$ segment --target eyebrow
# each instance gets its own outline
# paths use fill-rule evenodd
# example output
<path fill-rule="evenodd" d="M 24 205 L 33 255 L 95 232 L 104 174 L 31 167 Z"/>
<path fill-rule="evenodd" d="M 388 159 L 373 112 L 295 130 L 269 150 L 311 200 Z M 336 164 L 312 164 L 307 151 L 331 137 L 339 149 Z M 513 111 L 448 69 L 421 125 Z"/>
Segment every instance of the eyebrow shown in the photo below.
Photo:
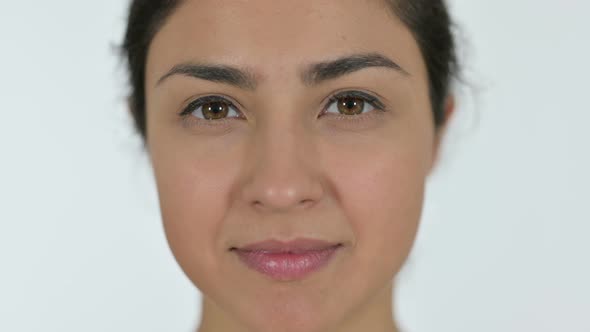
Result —
<path fill-rule="evenodd" d="M 189 63 L 183 63 L 174 66 L 172 69 L 159 79 L 156 85 L 159 85 L 168 78 L 175 75 L 180 75 L 197 78 L 214 82 L 222 83 L 238 87 L 238 88 L 252 90 L 256 89 L 257 84 L 257 80 L 254 74 L 247 70 L 224 65 Z"/>
<path fill-rule="evenodd" d="M 358 54 L 342 57 L 335 60 L 317 63 L 310 66 L 302 73 L 302 80 L 307 86 L 317 85 L 326 81 L 335 79 L 348 74 L 364 69 L 374 67 L 383 67 L 392 69 L 406 76 L 411 76 L 408 72 L 395 62 L 385 56 L 378 53 L 369 53 L 367 54 Z"/>
<path fill-rule="evenodd" d="M 301 72 L 301 79 L 304 84 L 308 86 L 318 85 L 324 82 L 335 79 L 360 70 L 373 67 L 382 67 L 392 69 L 405 76 L 411 76 L 408 72 L 395 62 L 385 56 L 378 53 L 367 53 L 365 54 L 357 54 L 341 57 L 334 60 L 321 62 L 309 65 Z M 231 85 L 242 89 L 251 90 L 255 90 L 259 82 L 255 74 L 250 70 L 243 68 L 239 68 L 226 65 L 195 63 L 188 62 L 176 65 L 157 81 L 156 86 L 160 84 L 168 78 L 175 75 L 180 75 Z"/>

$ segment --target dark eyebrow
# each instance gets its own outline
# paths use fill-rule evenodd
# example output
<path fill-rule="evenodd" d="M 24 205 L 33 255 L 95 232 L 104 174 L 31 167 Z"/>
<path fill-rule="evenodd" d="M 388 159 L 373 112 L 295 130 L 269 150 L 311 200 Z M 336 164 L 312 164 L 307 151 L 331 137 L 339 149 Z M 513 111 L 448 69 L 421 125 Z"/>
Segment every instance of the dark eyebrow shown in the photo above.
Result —
<path fill-rule="evenodd" d="M 410 76 L 410 74 L 394 61 L 378 53 L 369 53 L 365 54 L 358 54 L 342 57 L 335 60 L 321 62 L 309 65 L 302 73 L 301 78 L 304 83 L 309 86 L 319 84 L 325 81 L 334 79 L 359 70 L 372 67 L 382 67 L 394 69 L 405 76 Z M 256 75 L 247 69 L 242 69 L 226 65 L 194 63 L 186 62 L 175 66 L 157 81 L 156 86 L 160 84 L 168 78 L 175 75 L 181 75 L 216 82 L 232 85 L 242 89 L 255 90 L 258 84 Z"/>
<path fill-rule="evenodd" d="M 310 66 L 302 73 L 302 81 L 307 85 L 316 85 L 328 80 L 332 80 L 347 74 L 367 68 L 374 67 L 384 67 L 393 69 L 406 76 L 411 76 L 408 72 L 395 62 L 385 56 L 378 53 L 369 53 L 365 54 L 358 54 L 342 57 L 335 60 L 317 63 Z"/>
<path fill-rule="evenodd" d="M 255 90 L 257 85 L 257 81 L 254 74 L 247 70 L 223 65 L 216 65 L 193 63 L 183 63 L 174 66 L 174 67 L 157 81 L 156 86 L 160 84 L 168 78 L 174 75 L 180 75 L 192 77 L 215 82 L 223 83 L 235 86 L 242 89 Z"/>

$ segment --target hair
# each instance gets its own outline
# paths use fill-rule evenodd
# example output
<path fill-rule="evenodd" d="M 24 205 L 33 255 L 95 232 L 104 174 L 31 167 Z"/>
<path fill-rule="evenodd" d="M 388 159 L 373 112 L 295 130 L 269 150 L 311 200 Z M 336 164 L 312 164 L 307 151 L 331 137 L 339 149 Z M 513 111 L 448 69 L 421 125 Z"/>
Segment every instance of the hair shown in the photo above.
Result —
<path fill-rule="evenodd" d="M 409 28 L 419 47 L 427 69 L 429 84 L 429 92 L 435 126 L 437 128 L 443 125 L 445 120 L 444 107 L 454 78 L 458 75 L 459 67 L 452 23 L 445 0 L 385 0 L 391 8 L 394 14 Z M 129 8 L 126 31 L 121 49 L 127 66 L 131 90 L 128 100 L 129 107 L 137 130 L 145 140 L 146 130 L 145 72 L 148 52 L 151 42 L 168 17 L 182 4 L 184 0 L 132 0 Z"/>

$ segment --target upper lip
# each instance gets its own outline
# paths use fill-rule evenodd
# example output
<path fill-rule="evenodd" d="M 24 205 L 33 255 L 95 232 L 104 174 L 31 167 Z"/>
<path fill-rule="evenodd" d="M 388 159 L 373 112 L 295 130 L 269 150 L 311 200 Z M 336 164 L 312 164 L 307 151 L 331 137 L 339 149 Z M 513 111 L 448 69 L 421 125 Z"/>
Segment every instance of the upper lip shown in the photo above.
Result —
<path fill-rule="evenodd" d="M 290 241 L 282 241 L 274 239 L 271 239 L 249 244 L 236 248 L 231 248 L 243 251 L 253 251 L 276 252 L 293 252 L 293 253 L 317 250 L 321 250 L 341 245 L 340 243 L 307 238 L 298 238 Z"/>

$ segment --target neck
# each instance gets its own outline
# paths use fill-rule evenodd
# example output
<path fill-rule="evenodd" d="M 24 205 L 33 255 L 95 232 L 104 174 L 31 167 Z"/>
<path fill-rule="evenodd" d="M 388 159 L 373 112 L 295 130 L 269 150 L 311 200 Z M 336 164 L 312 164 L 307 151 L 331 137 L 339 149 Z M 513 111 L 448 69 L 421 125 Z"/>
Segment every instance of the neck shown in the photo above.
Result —
<path fill-rule="evenodd" d="M 379 292 L 364 305 L 353 314 L 349 316 L 330 332 L 354 332 L 358 331 L 377 332 L 399 332 L 395 320 L 393 312 L 393 283 L 390 282 Z M 242 332 L 247 331 L 236 319 L 231 317 L 213 301 L 205 296 L 203 296 L 201 322 L 196 332 Z"/>

